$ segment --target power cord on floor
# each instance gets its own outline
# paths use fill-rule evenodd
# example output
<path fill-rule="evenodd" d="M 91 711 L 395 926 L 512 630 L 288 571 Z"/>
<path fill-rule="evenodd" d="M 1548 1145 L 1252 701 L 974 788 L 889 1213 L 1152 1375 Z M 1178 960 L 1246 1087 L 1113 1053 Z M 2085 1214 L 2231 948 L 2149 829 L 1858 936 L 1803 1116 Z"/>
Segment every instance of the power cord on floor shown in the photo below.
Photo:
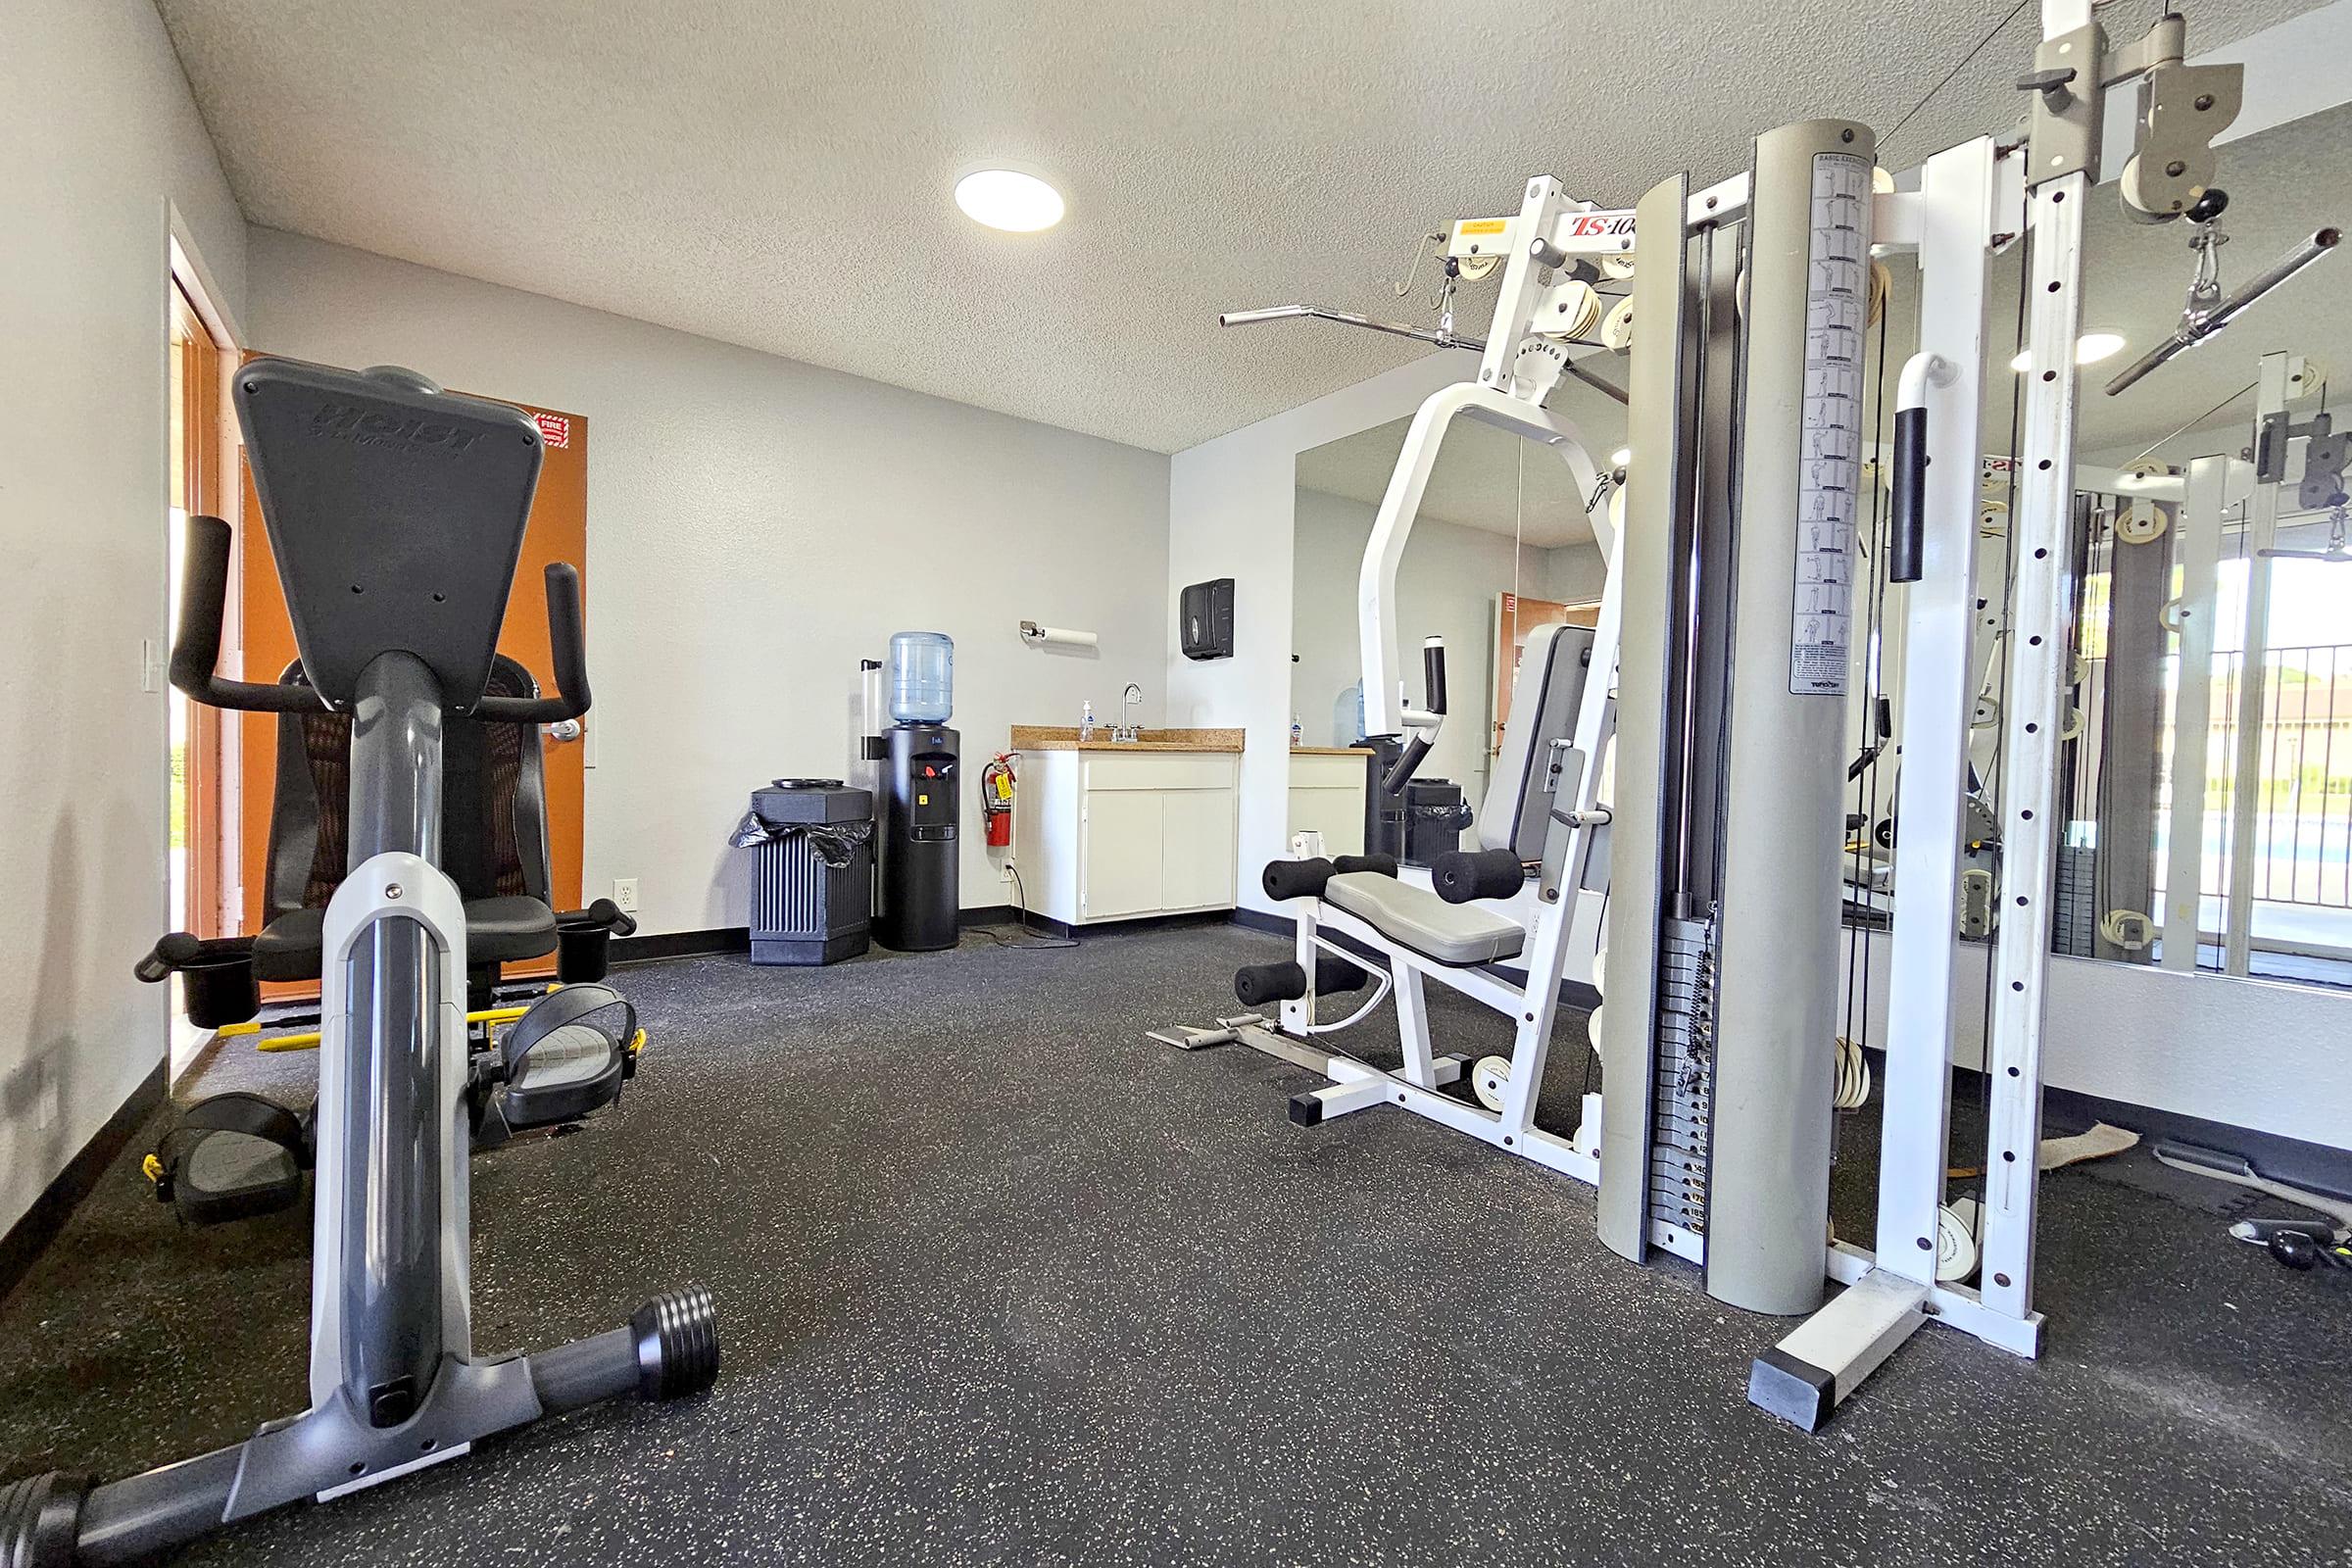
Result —
<path fill-rule="evenodd" d="M 1000 935 L 993 927 L 981 926 L 974 928 L 1000 947 L 1018 950 L 1043 950 L 1075 948 L 1081 945 L 1074 937 L 1057 936 L 1032 928 L 1028 922 L 1025 888 L 1016 866 L 1007 860 L 1005 869 L 1015 884 L 1017 923 L 1025 940 L 1011 940 Z"/>

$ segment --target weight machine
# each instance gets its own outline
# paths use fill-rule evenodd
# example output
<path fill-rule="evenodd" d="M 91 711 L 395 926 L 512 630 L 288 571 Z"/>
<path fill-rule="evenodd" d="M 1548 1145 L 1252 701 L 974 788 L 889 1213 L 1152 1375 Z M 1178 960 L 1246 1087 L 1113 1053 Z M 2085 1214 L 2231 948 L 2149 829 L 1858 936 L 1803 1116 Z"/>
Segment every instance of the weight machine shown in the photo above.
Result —
<path fill-rule="evenodd" d="M 1601 310 L 1595 282 L 1634 249 L 1633 215 L 1571 198 L 1550 175 L 1530 179 L 1517 215 L 1456 223 L 1447 242 L 1446 299 L 1462 269 L 1502 274 L 1492 325 L 1484 341 L 1453 336 L 1449 314 L 1437 333 L 1305 305 L 1224 316 L 1224 325 L 1310 316 L 1481 352 L 1477 379 L 1440 388 L 1415 413 L 1376 516 L 1358 581 L 1366 730 L 1404 739 L 1401 754 L 1375 787 L 1398 793 L 1426 758 L 1447 711 L 1446 651 L 1440 638 L 1424 643 L 1424 705 L 1403 702 L 1396 573 L 1445 439 L 1458 417 L 1488 423 L 1549 450 L 1566 465 L 1609 570 L 1595 628 L 1542 628 L 1527 647 L 1496 770 L 1480 821 L 1484 851 L 1440 856 L 1428 889 L 1402 879 L 1388 857 L 1277 859 L 1263 870 L 1266 893 L 1298 910 L 1295 961 L 1248 967 L 1236 977 L 1237 996 L 1251 1008 L 1279 1007 L 1278 1021 L 1256 1011 L 1220 1021 L 1215 1030 L 1174 1029 L 1152 1037 L 1188 1050 L 1238 1042 L 1332 1081 L 1291 1099 L 1291 1119 L 1304 1126 L 1389 1103 L 1589 1183 L 1598 1180 L 1595 1115 L 1570 1139 L 1533 1125 L 1581 891 L 1605 892 L 1609 810 L 1602 797 L 1602 760 L 1615 728 L 1612 680 L 1621 616 L 1617 542 L 1602 475 L 1579 427 L 1544 402 L 1565 375 L 1614 389 L 1571 365 Z M 1515 1019 L 1510 1056 L 1482 1064 L 1480 1104 L 1442 1092 L 1473 1073 L 1464 1055 L 1440 1054 L 1431 1036 L 1425 987 L 1434 980 Z M 1405 1052 L 1395 1073 L 1313 1043 L 1364 1019 L 1393 989 Z M 1387 966 L 1377 993 L 1341 1021 L 1317 1021 L 1319 996 L 1361 988 L 1368 976 L 1356 960 L 1369 950 Z M 1517 897 L 1537 863 L 1533 927 L 1476 903 Z M 1518 958 L 1526 979 L 1515 983 L 1491 967 Z"/>
<path fill-rule="evenodd" d="M 1666 1252 L 1698 1265 L 1710 1295 L 1751 1310 L 1807 1318 L 1751 1367 L 1750 1400 L 1809 1430 L 1930 1316 L 2021 1356 L 2037 1354 L 2043 1323 L 2031 1296 L 2043 1020 L 2073 487 L 2082 209 L 2098 167 L 2105 92 L 2137 84 L 2135 144 L 2122 181 L 2128 210 L 2152 221 L 2188 214 L 2213 183 L 2212 140 L 2237 113 L 2240 69 L 2186 66 L 2184 24 L 2166 15 L 2133 44 L 2112 49 L 2088 0 L 2045 0 L 2027 139 L 2006 148 L 1981 137 L 1928 159 L 1911 190 L 1879 189 L 1873 133 L 1850 121 L 1806 121 L 1759 136 L 1749 172 L 1704 188 L 1678 174 L 1626 213 L 1602 213 L 1535 178 L 1516 217 L 1454 224 L 1446 249 L 1449 281 L 1472 242 L 1508 258 L 1476 380 L 1437 392 L 1414 417 L 1366 551 L 1359 588 L 1367 729 L 1404 742 L 1385 787 L 1401 787 L 1445 720 L 1444 648 L 1425 646 L 1425 706 L 1399 698 L 1396 568 L 1446 424 L 1465 413 L 1560 450 L 1581 481 L 1592 471 L 1576 430 L 1542 406 L 1595 323 L 1633 352 L 1623 527 L 1594 522 L 1612 567 L 1575 732 L 1546 744 L 1551 794 L 1528 945 L 1461 906 L 1520 890 L 1509 848 L 1443 858 L 1426 892 L 1375 862 L 1274 861 L 1263 885 L 1296 912 L 1297 960 L 1242 971 L 1236 994 L 1281 1010 L 1159 1037 L 1190 1047 L 1237 1040 L 1334 1080 L 1292 1102 L 1301 1123 L 1388 1102 L 1596 1184 L 1602 1241 L 1636 1262 Z M 1828 1238 L 1854 541 L 1864 516 L 1864 338 L 1875 312 L 1874 252 L 1916 249 L 1921 274 L 1918 352 L 1902 367 L 1894 423 L 1888 576 L 1909 584 L 1901 730 L 1904 894 L 1895 906 L 1876 1251 Z M 2018 476 L 1999 834 L 2004 847 L 1986 1065 L 1992 1086 L 1980 1288 L 1936 1279 L 1948 1143 L 1958 902 L 1979 676 L 1977 576 L 1987 258 L 2025 238 L 2030 334 Z M 1609 889 L 1598 1041 L 1607 1101 L 1570 1142 L 1533 1128 L 1532 1111 L 1564 962 L 1569 892 Z M 1464 1062 L 1434 1052 L 1422 996 L 1429 978 L 1513 1015 L 1519 1027 L 1499 1111 L 1444 1093 Z M 1316 1021 L 1316 994 L 1363 980 L 1335 932 L 1389 964 L 1406 1059 L 1396 1074 L 1308 1045 L 1332 1026 Z M 1593 256 L 1634 259 L 1631 302 L 1595 310 Z M 1525 949 L 1528 981 L 1511 987 L 1485 966 Z M 1449 316 L 1438 334 L 1356 318 L 1353 322 L 1455 346 Z M 1348 314 L 1292 306 L 1235 320 Z"/>

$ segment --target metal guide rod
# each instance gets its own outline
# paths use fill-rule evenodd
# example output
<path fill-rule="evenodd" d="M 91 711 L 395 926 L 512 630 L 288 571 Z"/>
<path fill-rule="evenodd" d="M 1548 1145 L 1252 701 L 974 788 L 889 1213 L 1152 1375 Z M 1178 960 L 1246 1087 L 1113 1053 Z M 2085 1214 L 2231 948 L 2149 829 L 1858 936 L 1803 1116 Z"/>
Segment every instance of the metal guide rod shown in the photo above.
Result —
<path fill-rule="evenodd" d="M 2201 922 L 2202 871 L 2208 747 L 2180 744 L 2177 737 L 2209 734 L 2220 541 L 2230 459 L 2216 456 L 2195 458 L 2188 466 L 2183 503 L 2172 534 L 2175 562 L 2181 575 L 2176 614 L 2179 639 L 2163 935 L 2160 961 L 2165 969 L 2191 973 L 2198 967 Z"/>
<path fill-rule="evenodd" d="M 2241 632 L 2228 858 L 2229 881 L 2224 912 L 2224 973 L 2238 976 L 2250 974 L 2252 914 L 2256 874 L 2266 847 L 2259 843 L 2264 716 L 2268 685 L 2268 639 L 2273 569 L 2269 552 L 2276 542 L 2279 491 L 2284 481 L 2288 355 L 2273 351 L 2260 361 L 2253 430 L 2257 463 L 2252 489 L 2246 501 L 2241 541 L 2247 571 L 2244 619 Z"/>

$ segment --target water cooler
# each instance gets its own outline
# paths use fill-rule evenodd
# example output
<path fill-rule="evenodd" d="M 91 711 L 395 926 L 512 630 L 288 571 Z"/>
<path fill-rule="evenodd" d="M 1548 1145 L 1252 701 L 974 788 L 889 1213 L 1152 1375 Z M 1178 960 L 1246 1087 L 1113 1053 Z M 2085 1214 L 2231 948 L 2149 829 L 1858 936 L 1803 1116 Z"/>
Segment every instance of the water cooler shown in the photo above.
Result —
<path fill-rule="evenodd" d="M 953 642 L 941 632 L 901 632 L 891 638 L 887 668 L 868 660 L 861 666 L 865 734 L 860 750 L 878 806 L 874 847 L 875 895 L 871 935 L 883 946 L 906 953 L 953 949 L 958 940 L 959 737 L 946 722 L 952 712 Z M 886 673 L 891 724 L 877 729 Z"/>

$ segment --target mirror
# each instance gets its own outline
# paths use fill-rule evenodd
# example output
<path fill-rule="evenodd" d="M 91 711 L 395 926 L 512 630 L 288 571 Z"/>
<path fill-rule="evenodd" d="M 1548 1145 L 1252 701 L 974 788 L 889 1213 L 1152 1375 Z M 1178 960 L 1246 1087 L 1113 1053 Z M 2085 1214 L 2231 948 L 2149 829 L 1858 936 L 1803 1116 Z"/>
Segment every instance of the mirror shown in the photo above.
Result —
<path fill-rule="evenodd" d="M 1476 845 L 1472 825 L 1481 809 L 1521 644 L 1531 629 L 1547 621 L 1592 623 L 1606 573 L 1579 494 L 1565 465 L 1548 449 L 1473 418 L 1461 418 L 1446 435 L 1398 570 L 1399 634 L 1415 702 L 1421 698 L 1416 648 L 1428 635 L 1444 637 L 1447 654 L 1449 712 L 1407 805 L 1407 863 L 1424 864 L 1438 850 Z M 1315 760 L 1362 739 L 1361 675 L 1357 592 L 1363 554 L 1410 420 L 1402 417 L 1298 454 L 1295 477 L 1292 708 L 1298 746 L 1293 765 L 1292 831 L 1313 826 L 1336 853 L 1354 853 L 1348 799 L 1312 795 L 1308 776 L 1354 779 L 1362 768 Z M 1625 438 L 1624 409 L 1603 392 L 1563 381 L 1548 405 L 1585 431 L 1595 464 L 1605 468 Z M 1597 374 L 1622 384 L 1623 362 L 1607 357 L 1591 363 Z"/>
<path fill-rule="evenodd" d="M 2052 950 L 2070 956 L 2292 981 L 2352 985 L 2352 545 L 2346 544 L 2340 405 L 2352 384 L 2328 385 L 2352 364 L 2352 258 L 2331 252 L 2250 307 L 2228 328 L 2110 397 L 2109 380 L 2174 332 L 2199 260 L 2187 220 L 2148 226 L 2127 219 L 2111 184 L 2098 190 L 2086 220 L 2082 373 L 2073 553 L 2074 632 L 2059 798 L 2065 813 Z M 2352 219 L 2352 106 L 2345 105 L 2223 145 L 2220 182 L 2230 195 L 2214 251 L 2227 297 L 2321 228 Z M 1988 602 L 1977 649 L 1983 678 L 1977 763 L 1984 776 L 1984 826 L 1997 834 L 2003 602 L 2014 385 L 1988 387 L 1980 592 Z M 1859 778 L 1849 812 L 1867 821 L 1849 848 L 1848 906 L 1866 923 L 1885 913 L 1895 757 Z M 1849 729 L 1857 758 L 1877 734 L 1870 695 L 1886 691 L 1899 710 L 1900 588 L 1859 651 Z M 2020 347 L 2019 253 L 1995 257 L 1986 335 L 1999 359 Z M 1907 339 L 1917 280 L 1892 257 L 1892 337 Z M 1964 935 L 1989 935 L 1999 899 L 1964 896 L 1956 917 Z M 1999 856 L 1988 840 L 1980 894 L 1994 886 Z M 1887 342 L 1888 374 L 1910 351 L 1907 341 Z M 2258 415 L 2268 410 L 2270 434 L 2256 463 Z M 2184 662 L 2209 666 L 2203 681 L 2182 680 Z"/>

